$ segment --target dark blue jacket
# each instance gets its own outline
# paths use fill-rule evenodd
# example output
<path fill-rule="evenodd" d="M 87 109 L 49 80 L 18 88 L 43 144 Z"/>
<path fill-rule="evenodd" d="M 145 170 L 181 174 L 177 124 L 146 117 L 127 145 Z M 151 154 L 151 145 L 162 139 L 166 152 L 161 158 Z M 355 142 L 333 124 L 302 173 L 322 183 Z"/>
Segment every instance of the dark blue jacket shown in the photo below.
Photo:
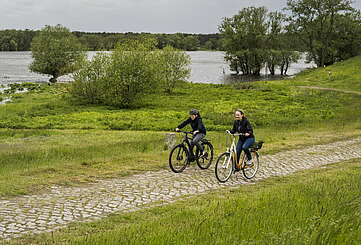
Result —
<path fill-rule="evenodd" d="M 191 125 L 193 131 L 194 131 L 198 130 L 200 134 L 201 133 L 202 133 L 206 135 L 206 129 L 202 121 L 202 118 L 200 117 L 196 117 L 193 121 L 189 116 L 189 118 L 180 124 L 177 128 L 181 129 L 182 128 L 189 124 Z"/>
<path fill-rule="evenodd" d="M 243 117 L 242 120 L 235 120 L 233 126 L 233 127 L 230 131 L 232 134 L 237 133 L 241 133 L 243 134 L 248 133 L 251 135 L 247 136 L 240 136 L 240 139 L 254 138 L 253 129 L 250 123 L 246 117 Z"/>

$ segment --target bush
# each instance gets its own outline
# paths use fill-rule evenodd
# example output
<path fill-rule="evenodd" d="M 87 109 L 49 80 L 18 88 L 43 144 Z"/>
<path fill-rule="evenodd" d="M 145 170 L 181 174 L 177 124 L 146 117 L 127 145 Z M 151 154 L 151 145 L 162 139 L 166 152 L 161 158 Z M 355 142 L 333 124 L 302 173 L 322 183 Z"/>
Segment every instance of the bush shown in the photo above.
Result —
<path fill-rule="evenodd" d="M 85 62 L 83 68 L 74 74 L 74 82 L 70 90 L 71 94 L 89 103 L 116 106 L 122 108 L 127 108 L 132 107 L 140 103 L 142 98 L 145 94 L 153 92 L 160 88 L 170 93 L 179 81 L 184 80 L 189 74 L 189 70 L 186 66 L 191 62 L 186 54 L 169 47 L 162 50 L 155 50 L 156 42 L 152 39 L 144 39 L 142 40 L 132 40 L 117 46 L 115 50 L 109 55 L 101 53 L 96 54 L 92 61 Z"/>
<path fill-rule="evenodd" d="M 140 100 L 141 96 L 145 93 L 153 91 L 157 86 L 157 67 L 158 63 L 157 58 L 154 52 L 155 46 L 154 40 L 150 39 L 141 40 L 136 40 L 130 41 L 116 47 L 111 56 L 111 61 L 107 73 L 108 78 L 107 78 L 103 88 L 106 93 L 104 99 L 104 103 L 108 105 L 113 105 L 123 107 L 130 107 Z"/>
<path fill-rule="evenodd" d="M 160 59 L 162 72 L 161 77 L 161 86 L 167 93 L 171 93 L 179 82 L 184 80 L 189 77 L 190 73 L 189 65 L 190 63 L 190 57 L 185 53 L 177 50 L 170 46 L 166 46 L 160 53 Z"/>
<path fill-rule="evenodd" d="M 91 61 L 86 61 L 83 65 L 82 69 L 75 73 L 74 74 L 74 82 L 71 87 L 71 92 L 75 97 L 80 98 L 86 102 L 93 104 L 102 103 L 106 91 L 102 91 L 107 78 L 107 71 L 109 68 L 111 60 L 109 55 L 104 53 L 97 53 Z"/>

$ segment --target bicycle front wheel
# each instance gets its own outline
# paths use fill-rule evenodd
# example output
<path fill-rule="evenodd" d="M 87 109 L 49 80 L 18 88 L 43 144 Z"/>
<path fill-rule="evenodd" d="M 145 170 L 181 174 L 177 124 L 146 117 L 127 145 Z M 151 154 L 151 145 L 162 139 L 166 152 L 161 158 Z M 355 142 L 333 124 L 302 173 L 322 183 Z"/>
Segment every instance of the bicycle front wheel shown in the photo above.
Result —
<path fill-rule="evenodd" d="M 183 171 L 186 167 L 189 162 L 189 153 L 186 147 L 182 144 L 175 146 L 171 151 L 169 157 L 169 165 L 172 171 L 176 173 L 179 173 Z"/>
<path fill-rule="evenodd" d="M 247 157 L 244 155 L 242 163 L 242 171 L 245 178 L 249 179 L 253 178 L 256 174 L 259 168 L 259 154 L 256 152 L 251 152 L 252 156 L 252 163 L 250 164 L 245 164 Z"/>
<path fill-rule="evenodd" d="M 211 143 L 207 142 L 205 142 L 204 144 L 203 142 L 204 151 L 204 155 L 199 157 L 199 151 L 197 148 L 197 161 L 196 161 L 199 168 L 204 169 L 208 169 L 210 166 L 212 162 L 213 158 L 213 147 Z"/>
<path fill-rule="evenodd" d="M 229 152 L 225 152 L 218 157 L 215 168 L 215 174 L 218 181 L 223 183 L 227 181 L 230 177 L 233 171 L 233 162 L 231 158 L 231 154 Z"/>

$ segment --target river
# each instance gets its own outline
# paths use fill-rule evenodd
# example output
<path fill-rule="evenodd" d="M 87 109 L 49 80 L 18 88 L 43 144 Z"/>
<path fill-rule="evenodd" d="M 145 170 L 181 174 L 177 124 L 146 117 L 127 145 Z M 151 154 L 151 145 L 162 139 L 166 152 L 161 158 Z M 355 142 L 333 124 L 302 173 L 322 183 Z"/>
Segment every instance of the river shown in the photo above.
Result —
<path fill-rule="evenodd" d="M 228 83 L 242 79 L 238 76 L 231 75 L 228 64 L 224 60 L 224 53 L 217 51 L 193 51 L 191 52 L 186 52 L 191 58 L 191 62 L 190 66 L 191 70 L 191 74 L 188 81 L 198 83 L 213 83 L 215 84 Z M 41 74 L 33 73 L 28 70 L 28 66 L 32 62 L 31 51 L 25 52 L 0 52 L 0 84 L 6 84 L 16 82 L 41 82 L 48 81 L 50 77 Z M 292 64 L 288 71 L 288 75 L 293 75 L 305 69 L 314 66 L 311 64 L 306 64 L 302 58 L 298 63 Z M 72 79 L 68 76 L 64 76 L 59 78 L 59 81 L 67 81 Z M 88 52 L 88 57 L 90 58 L 94 56 L 96 52 Z M 265 76 L 265 69 L 262 70 L 264 76 L 260 79 L 268 79 L 269 77 Z"/>

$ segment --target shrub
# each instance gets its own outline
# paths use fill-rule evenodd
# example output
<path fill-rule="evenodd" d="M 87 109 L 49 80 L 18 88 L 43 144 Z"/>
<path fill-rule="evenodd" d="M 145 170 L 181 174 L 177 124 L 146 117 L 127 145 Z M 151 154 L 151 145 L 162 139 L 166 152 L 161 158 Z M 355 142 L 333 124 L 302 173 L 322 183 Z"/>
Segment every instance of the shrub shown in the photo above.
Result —
<path fill-rule="evenodd" d="M 161 86 L 167 93 L 171 93 L 179 82 L 184 80 L 189 77 L 190 73 L 189 65 L 190 63 L 190 58 L 185 52 L 179 51 L 170 46 L 167 46 L 160 51 L 160 59 L 161 75 L 160 80 Z"/>
<path fill-rule="evenodd" d="M 155 91 L 160 88 L 170 93 L 179 81 L 183 80 L 189 75 L 190 71 L 186 66 L 190 63 L 189 57 L 184 53 L 167 46 L 164 50 L 156 50 L 156 42 L 152 39 L 144 39 L 140 40 L 131 40 L 117 46 L 111 55 L 97 53 L 93 60 L 84 62 L 83 68 L 74 74 L 74 82 L 71 87 L 70 91 L 73 96 L 80 98 L 89 103 L 100 104 L 115 106 L 122 108 L 130 108 L 140 103 L 144 95 Z"/>
<path fill-rule="evenodd" d="M 93 104 L 102 103 L 104 97 L 106 97 L 105 91 L 103 91 L 104 84 L 107 78 L 107 71 L 110 64 L 111 60 L 109 55 L 105 53 L 98 53 L 93 57 L 92 61 L 85 61 L 83 65 L 82 69 L 74 73 L 74 82 L 71 87 L 71 92 L 74 96 L 85 100 L 85 102 Z"/>

